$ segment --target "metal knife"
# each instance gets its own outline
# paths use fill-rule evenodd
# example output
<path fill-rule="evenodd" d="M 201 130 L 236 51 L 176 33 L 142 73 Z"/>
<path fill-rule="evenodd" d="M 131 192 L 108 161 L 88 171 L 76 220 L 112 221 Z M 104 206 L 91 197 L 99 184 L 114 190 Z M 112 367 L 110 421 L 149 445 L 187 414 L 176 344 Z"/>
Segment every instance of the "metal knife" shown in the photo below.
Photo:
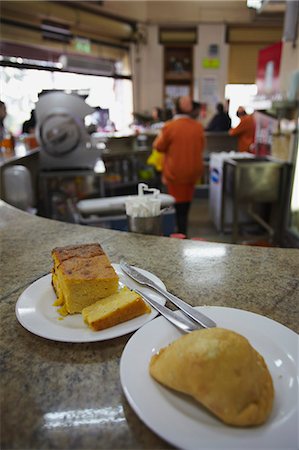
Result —
<path fill-rule="evenodd" d="M 140 291 L 131 285 L 127 283 L 127 287 L 132 290 L 138 294 L 148 303 L 170 322 L 185 333 L 188 333 L 201 328 L 199 325 L 184 318 L 185 317 L 178 316 L 175 312 L 164 306 L 155 301 L 152 297 L 145 293 Z"/>
<path fill-rule="evenodd" d="M 217 326 L 215 322 L 200 312 L 196 310 L 191 306 L 179 298 L 170 293 L 159 286 L 154 282 L 140 272 L 128 264 L 123 260 L 120 261 L 120 266 L 123 272 L 140 284 L 151 288 L 155 290 L 162 295 L 168 300 L 178 307 L 181 311 L 193 320 L 198 323 L 205 328 L 211 328 Z"/>

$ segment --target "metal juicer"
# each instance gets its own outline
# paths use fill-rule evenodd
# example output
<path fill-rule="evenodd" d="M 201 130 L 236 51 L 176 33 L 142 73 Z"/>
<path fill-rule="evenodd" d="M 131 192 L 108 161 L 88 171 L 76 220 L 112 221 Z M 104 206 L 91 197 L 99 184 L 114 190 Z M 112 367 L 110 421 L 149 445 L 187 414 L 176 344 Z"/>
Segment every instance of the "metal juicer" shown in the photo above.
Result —
<path fill-rule="evenodd" d="M 39 100 L 36 105 L 37 131 L 37 138 L 40 145 L 40 170 L 45 171 L 78 169 L 89 170 L 94 168 L 98 160 L 102 158 L 100 150 L 93 146 L 90 136 L 85 129 L 84 117 L 91 114 L 95 111 L 78 95 L 52 91 L 40 96 Z"/>

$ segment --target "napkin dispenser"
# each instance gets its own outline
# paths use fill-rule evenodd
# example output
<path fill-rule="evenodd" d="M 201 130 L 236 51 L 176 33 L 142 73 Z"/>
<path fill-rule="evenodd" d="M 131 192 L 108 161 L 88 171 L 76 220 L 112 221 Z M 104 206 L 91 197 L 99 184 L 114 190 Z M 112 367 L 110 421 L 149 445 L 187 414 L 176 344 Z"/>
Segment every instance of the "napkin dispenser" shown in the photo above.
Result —
<path fill-rule="evenodd" d="M 161 235 L 161 200 L 159 197 L 160 193 L 159 189 L 153 188 L 149 188 L 145 183 L 138 183 L 138 196 L 130 197 L 126 200 L 126 213 L 128 224 L 128 231 L 143 234 Z"/>

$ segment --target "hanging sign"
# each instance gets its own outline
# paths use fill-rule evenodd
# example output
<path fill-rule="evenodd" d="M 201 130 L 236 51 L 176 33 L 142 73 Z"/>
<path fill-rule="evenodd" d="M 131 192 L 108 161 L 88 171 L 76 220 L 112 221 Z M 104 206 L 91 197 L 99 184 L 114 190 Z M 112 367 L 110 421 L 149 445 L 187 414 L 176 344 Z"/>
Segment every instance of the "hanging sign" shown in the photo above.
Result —
<path fill-rule="evenodd" d="M 207 57 L 202 59 L 202 67 L 205 69 L 216 69 L 220 68 L 220 59 L 218 58 L 211 58 Z"/>

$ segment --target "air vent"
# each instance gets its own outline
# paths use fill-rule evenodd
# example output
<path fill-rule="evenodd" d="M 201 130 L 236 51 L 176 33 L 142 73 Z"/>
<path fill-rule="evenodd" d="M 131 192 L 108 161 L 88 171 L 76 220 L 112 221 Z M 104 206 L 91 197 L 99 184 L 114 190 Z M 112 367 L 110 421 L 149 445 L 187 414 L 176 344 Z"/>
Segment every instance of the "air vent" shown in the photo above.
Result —
<path fill-rule="evenodd" d="M 52 21 L 44 20 L 43 20 L 41 28 L 42 30 L 42 38 L 66 43 L 70 43 L 72 38 L 72 35 L 70 31 L 68 26 L 57 23 Z"/>
<path fill-rule="evenodd" d="M 96 59 L 84 57 L 73 55 L 60 55 L 59 61 L 62 65 L 62 69 L 73 72 L 80 73 L 95 75 L 108 76 L 115 76 L 115 63 L 112 61 L 100 59 Z"/>

